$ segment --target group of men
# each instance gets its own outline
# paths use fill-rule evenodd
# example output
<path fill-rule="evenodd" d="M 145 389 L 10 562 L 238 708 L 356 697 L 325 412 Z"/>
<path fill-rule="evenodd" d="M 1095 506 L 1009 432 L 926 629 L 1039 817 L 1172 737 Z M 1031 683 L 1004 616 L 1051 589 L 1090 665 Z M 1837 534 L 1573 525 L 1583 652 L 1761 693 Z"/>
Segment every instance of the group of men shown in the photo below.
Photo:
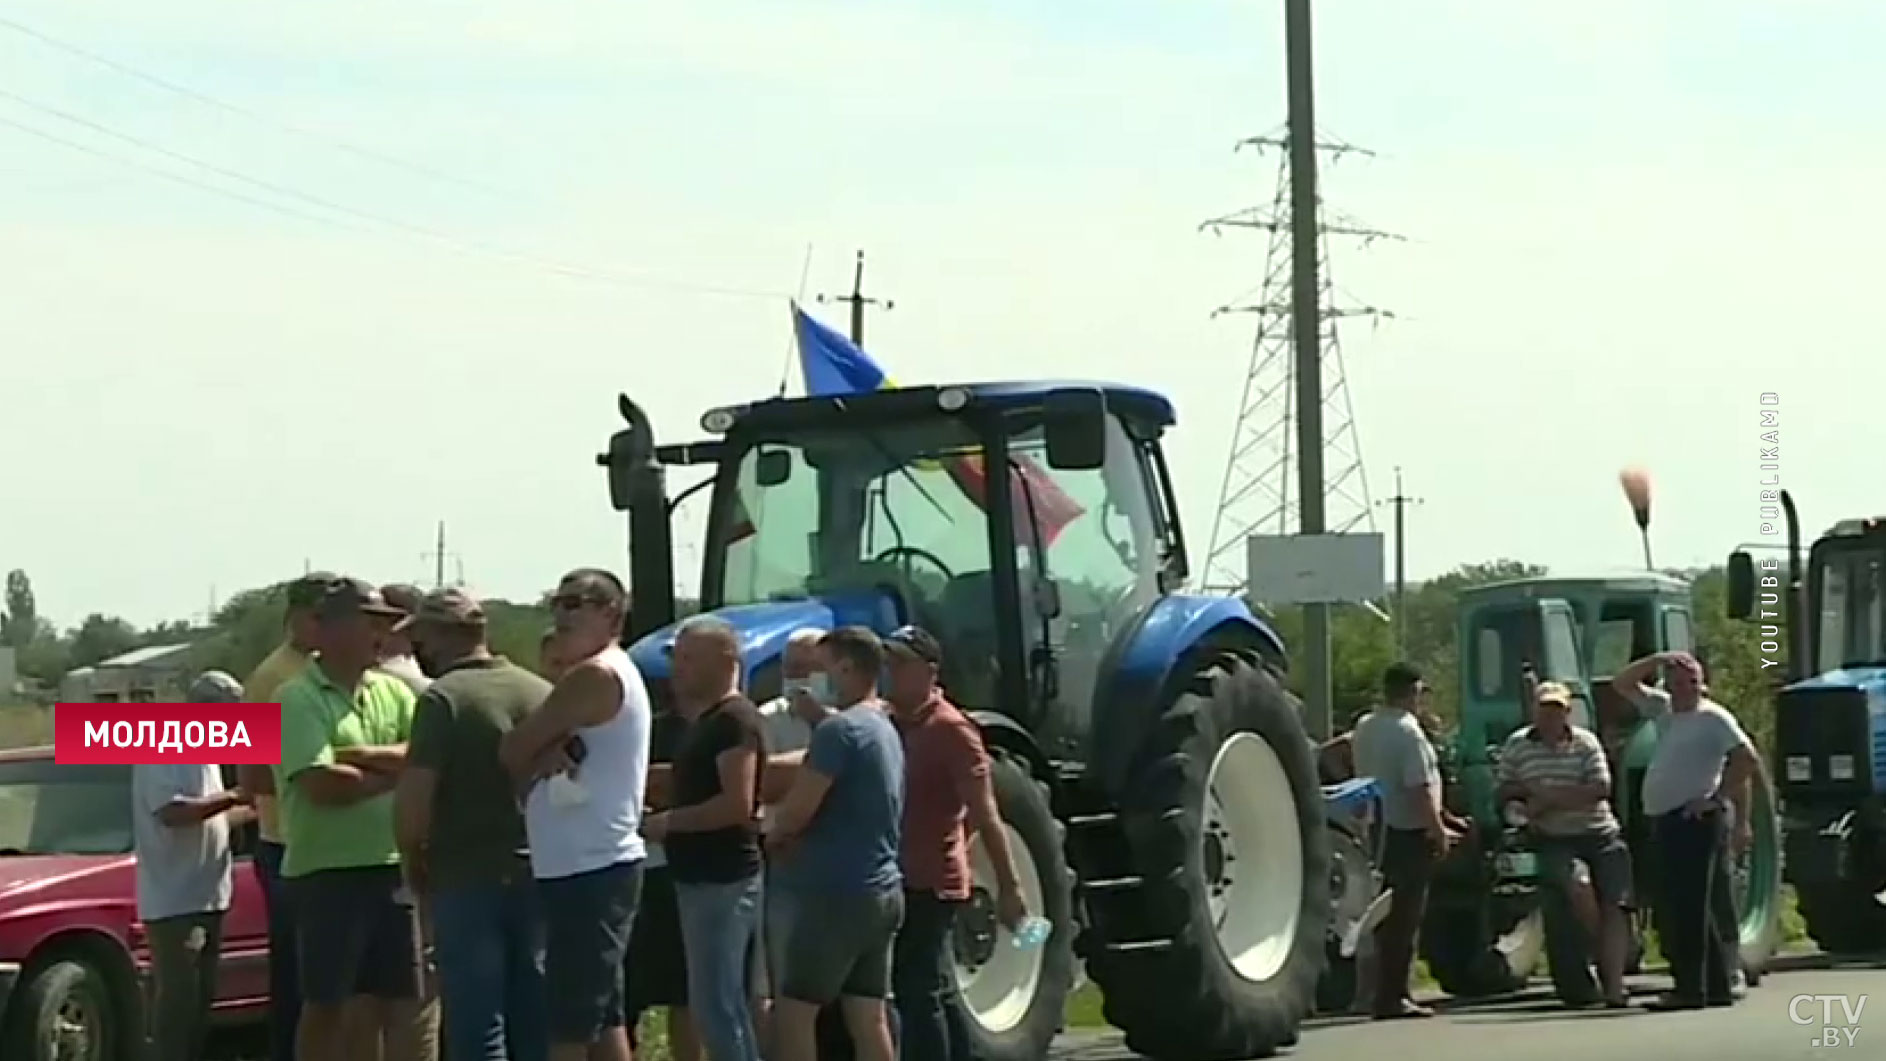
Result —
<path fill-rule="evenodd" d="M 1657 747 L 1642 784 L 1641 804 L 1657 854 L 1655 917 L 1674 987 L 1650 1003 L 1652 1009 L 1675 1010 L 1734 1005 L 1741 987 L 1738 917 L 1729 874 L 1729 857 L 1746 849 L 1750 839 L 1751 785 L 1761 768 L 1752 743 L 1731 712 L 1708 697 L 1702 665 L 1688 653 L 1666 652 L 1633 661 L 1611 679 L 1612 689 L 1659 729 Z M 1564 897 L 1581 890 L 1575 867 L 1584 866 L 1596 907 L 1590 951 L 1597 955 L 1597 986 L 1562 999 L 1568 1006 L 1624 1008 L 1630 1004 L 1624 978 L 1636 900 L 1631 853 L 1611 804 L 1614 780 L 1604 747 L 1595 733 L 1572 722 L 1573 693 L 1560 682 L 1528 683 L 1531 720 L 1506 740 L 1497 761 L 1498 795 L 1503 808 L 1516 804 L 1539 852 L 1541 881 Z M 1431 689 L 1416 669 L 1398 662 L 1383 675 L 1384 706 L 1362 718 L 1353 733 L 1356 772 L 1380 780 L 1386 830 L 1382 874 L 1391 895 L 1389 912 L 1376 930 L 1376 975 L 1369 1006 L 1377 1020 L 1431 1016 L 1409 996 L 1409 979 L 1434 868 L 1472 828 L 1444 806 L 1438 760 L 1425 725 Z"/>
<path fill-rule="evenodd" d="M 261 829 L 256 869 L 269 910 L 272 1061 L 432 1061 L 442 1040 L 453 1061 L 629 1061 L 638 1017 L 664 1007 L 676 1061 L 816 1061 L 821 1012 L 838 1014 L 858 1061 L 968 1061 L 968 1022 L 955 988 L 950 949 L 954 918 L 970 896 L 969 834 L 981 834 L 997 876 L 997 915 L 1012 927 L 1027 916 L 978 731 L 937 686 L 941 649 L 928 632 L 908 626 L 882 639 L 862 627 L 797 632 L 783 652 L 784 693 L 763 706 L 746 699 L 740 637 L 711 615 L 682 624 L 670 649 L 671 701 L 658 704 L 619 640 L 629 597 L 625 585 L 605 569 L 577 569 L 558 582 L 537 674 L 490 652 L 480 603 L 455 588 L 429 594 L 322 573 L 289 584 L 284 641 L 243 684 L 211 671 L 190 691 L 193 702 L 280 702 L 284 724 L 280 764 L 243 770 L 229 788 L 216 767 L 136 767 L 140 913 L 154 945 L 156 1061 L 200 1058 L 230 886 L 230 832 L 253 812 Z"/>

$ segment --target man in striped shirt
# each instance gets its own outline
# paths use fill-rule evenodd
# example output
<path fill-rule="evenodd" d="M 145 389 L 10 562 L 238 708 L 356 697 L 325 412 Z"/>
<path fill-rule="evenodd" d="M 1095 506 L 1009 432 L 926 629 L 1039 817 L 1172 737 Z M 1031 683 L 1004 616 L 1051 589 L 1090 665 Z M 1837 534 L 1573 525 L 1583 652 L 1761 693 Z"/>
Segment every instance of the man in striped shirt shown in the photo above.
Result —
<path fill-rule="evenodd" d="M 1571 693 L 1563 684 L 1549 681 L 1537 687 L 1532 708 L 1533 724 L 1518 731 L 1505 744 L 1498 763 L 1499 792 L 1502 804 L 1521 803 L 1539 852 L 1541 878 L 1546 885 L 1569 895 L 1574 860 L 1585 863 L 1599 904 L 1598 972 L 1605 1004 L 1617 1009 L 1629 1004 L 1623 978 L 1629 939 L 1628 911 L 1632 908 L 1630 855 L 1610 805 L 1612 777 L 1602 744 L 1593 733 L 1570 722 Z M 1565 999 L 1568 1004 L 1585 1003 L 1584 999 Z"/>

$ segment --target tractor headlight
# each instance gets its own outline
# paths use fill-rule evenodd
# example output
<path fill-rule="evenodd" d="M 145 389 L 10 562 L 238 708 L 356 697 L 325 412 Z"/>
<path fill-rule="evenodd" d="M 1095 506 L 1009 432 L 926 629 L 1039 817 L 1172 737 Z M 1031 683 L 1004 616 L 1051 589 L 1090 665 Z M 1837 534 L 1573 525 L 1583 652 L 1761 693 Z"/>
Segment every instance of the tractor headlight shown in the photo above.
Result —
<path fill-rule="evenodd" d="M 944 389 L 938 394 L 937 403 L 940 410 L 947 413 L 955 413 L 966 407 L 970 400 L 970 392 L 964 387 L 949 387 Z"/>
<path fill-rule="evenodd" d="M 723 434 L 732 428 L 737 418 L 735 410 L 728 408 L 715 408 L 704 413 L 700 422 L 702 430 L 711 434 Z"/>

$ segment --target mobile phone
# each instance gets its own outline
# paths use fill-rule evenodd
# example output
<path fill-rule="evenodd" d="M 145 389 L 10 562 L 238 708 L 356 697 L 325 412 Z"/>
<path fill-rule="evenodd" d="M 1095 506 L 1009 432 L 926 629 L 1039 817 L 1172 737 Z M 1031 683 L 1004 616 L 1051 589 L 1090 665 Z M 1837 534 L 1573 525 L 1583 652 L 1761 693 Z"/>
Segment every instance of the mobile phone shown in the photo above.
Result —
<path fill-rule="evenodd" d="M 586 757 L 587 751 L 586 745 L 580 736 L 573 736 L 564 743 L 563 750 L 572 763 L 581 764 Z"/>

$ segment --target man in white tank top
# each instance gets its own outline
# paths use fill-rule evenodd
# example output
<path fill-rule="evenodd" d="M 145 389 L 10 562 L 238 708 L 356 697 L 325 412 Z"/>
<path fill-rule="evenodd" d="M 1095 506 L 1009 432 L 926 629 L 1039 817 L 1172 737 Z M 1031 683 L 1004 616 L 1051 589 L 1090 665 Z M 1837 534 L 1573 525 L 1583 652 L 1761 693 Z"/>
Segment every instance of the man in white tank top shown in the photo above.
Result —
<path fill-rule="evenodd" d="M 551 600 L 560 650 L 571 663 L 542 707 L 505 736 L 499 754 L 523 794 L 532 869 L 541 891 L 546 933 L 545 971 L 552 1061 L 631 1061 L 625 1028 L 623 960 L 640 893 L 645 848 L 640 832 L 646 790 L 651 722 L 650 699 L 641 676 L 617 641 L 627 607 L 626 587 L 611 573 L 598 569 L 580 569 L 564 576 Z"/>

